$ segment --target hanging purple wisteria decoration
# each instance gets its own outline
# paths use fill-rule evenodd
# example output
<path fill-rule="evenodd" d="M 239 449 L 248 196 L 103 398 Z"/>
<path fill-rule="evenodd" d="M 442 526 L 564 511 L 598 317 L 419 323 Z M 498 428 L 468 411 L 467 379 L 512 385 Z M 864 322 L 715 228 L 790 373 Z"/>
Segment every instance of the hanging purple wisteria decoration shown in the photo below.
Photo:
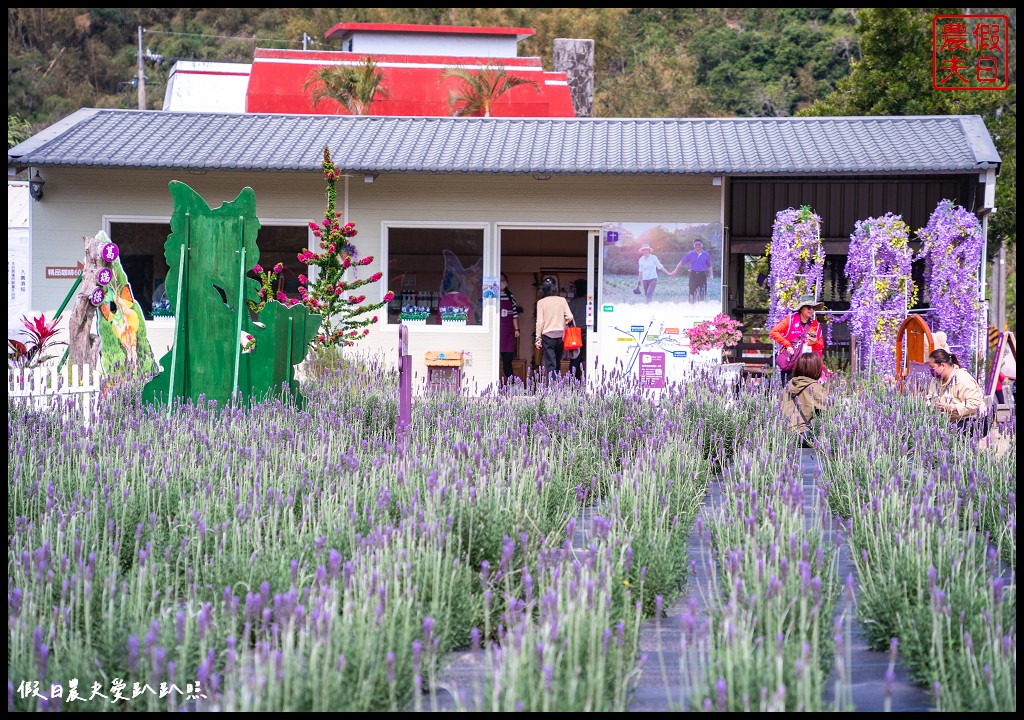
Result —
<path fill-rule="evenodd" d="M 820 228 L 821 218 L 806 204 L 798 209 L 790 208 L 778 212 L 773 227 L 772 240 L 767 249 L 770 260 L 770 271 L 768 279 L 770 294 L 770 306 L 767 327 L 771 327 L 792 311 L 794 302 L 802 295 L 818 295 L 823 274 L 825 255 L 820 239 Z"/>
<path fill-rule="evenodd" d="M 918 232 L 923 245 L 920 257 L 926 259 L 924 282 L 930 306 L 928 318 L 931 331 L 945 331 L 951 350 L 963 361 L 969 361 L 972 354 L 970 350 L 972 336 L 981 320 L 979 273 L 984 240 L 981 224 L 974 214 L 948 200 L 942 200 L 930 217 L 927 225 Z"/>
<path fill-rule="evenodd" d="M 851 236 L 845 273 L 852 287 L 850 310 L 842 318 L 849 323 L 851 337 L 856 338 L 860 363 L 874 373 L 893 374 L 895 370 L 895 340 L 900 325 L 916 301 L 917 290 L 911 276 L 913 254 L 909 246 L 909 228 L 900 215 L 889 213 L 881 217 L 872 217 L 856 223 L 854 232 Z"/>

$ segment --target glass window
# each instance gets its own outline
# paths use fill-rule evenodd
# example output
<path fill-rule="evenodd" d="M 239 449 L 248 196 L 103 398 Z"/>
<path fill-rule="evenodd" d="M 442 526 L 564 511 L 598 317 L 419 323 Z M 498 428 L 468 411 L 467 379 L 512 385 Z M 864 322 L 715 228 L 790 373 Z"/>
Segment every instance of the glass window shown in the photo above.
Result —
<path fill-rule="evenodd" d="M 174 314 L 163 289 L 169 267 L 165 259 L 164 245 L 170 233 L 170 225 L 166 222 L 129 222 L 111 221 L 109 233 L 112 241 L 118 245 L 122 265 L 135 298 L 139 303 L 147 320 L 157 317 L 169 317 Z M 260 251 L 260 265 L 268 270 L 279 262 L 285 266 L 274 288 L 291 298 L 298 298 L 299 274 L 309 273 L 309 266 L 298 261 L 297 256 L 310 242 L 307 222 L 294 225 L 261 225 L 256 241 Z M 250 267 L 248 277 L 257 279 Z"/>
<path fill-rule="evenodd" d="M 482 324 L 482 297 L 484 238 L 484 228 L 390 227 L 386 231 L 387 265 L 387 288 L 396 295 L 388 307 L 388 323 L 464 326 Z"/>

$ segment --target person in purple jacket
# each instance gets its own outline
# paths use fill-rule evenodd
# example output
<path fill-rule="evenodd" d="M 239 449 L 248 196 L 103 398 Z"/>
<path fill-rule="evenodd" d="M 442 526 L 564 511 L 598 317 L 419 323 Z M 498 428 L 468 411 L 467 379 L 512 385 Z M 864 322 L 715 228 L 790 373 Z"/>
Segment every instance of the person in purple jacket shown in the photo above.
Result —
<path fill-rule="evenodd" d="M 704 250 L 704 241 L 698 238 L 693 241 L 693 250 L 685 255 L 669 275 L 675 277 L 685 264 L 689 270 L 689 303 L 706 300 L 707 288 L 707 282 L 713 273 L 712 259 L 709 253 Z"/>

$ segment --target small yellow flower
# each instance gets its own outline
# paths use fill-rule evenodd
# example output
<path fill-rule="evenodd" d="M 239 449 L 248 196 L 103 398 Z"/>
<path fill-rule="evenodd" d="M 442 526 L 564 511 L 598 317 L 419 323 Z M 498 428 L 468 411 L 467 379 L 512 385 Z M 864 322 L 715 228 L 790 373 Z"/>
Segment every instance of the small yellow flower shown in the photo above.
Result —
<path fill-rule="evenodd" d="M 623 582 L 624 585 L 629 586 L 631 585 L 630 581 L 627 579 L 626 578 Z"/>

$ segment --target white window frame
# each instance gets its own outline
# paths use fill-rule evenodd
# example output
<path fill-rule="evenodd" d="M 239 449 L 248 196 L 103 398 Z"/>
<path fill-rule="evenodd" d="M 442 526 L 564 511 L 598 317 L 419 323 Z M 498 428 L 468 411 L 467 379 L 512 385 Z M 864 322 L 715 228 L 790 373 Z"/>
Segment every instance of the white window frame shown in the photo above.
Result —
<path fill-rule="evenodd" d="M 422 228 L 441 229 L 473 229 L 482 231 L 483 276 L 498 275 L 493 266 L 497 263 L 491 223 L 484 222 L 417 221 L 403 220 L 381 220 L 381 271 L 383 275 L 379 298 L 381 302 L 390 285 L 389 268 L 389 232 L 391 228 L 410 229 Z M 495 327 L 495 322 L 485 300 L 480 325 L 468 325 L 464 327 L 456 327 L 440 325 L 427 325 L 415 328 L 417 333 L 435 334 L 439 333 L 484 334 L 492 332 Z M 385 311 L 385 322 L 381 324 L 381 329 L 385 332 L 397 333 L 400 323 L 390 323 Z"/>

